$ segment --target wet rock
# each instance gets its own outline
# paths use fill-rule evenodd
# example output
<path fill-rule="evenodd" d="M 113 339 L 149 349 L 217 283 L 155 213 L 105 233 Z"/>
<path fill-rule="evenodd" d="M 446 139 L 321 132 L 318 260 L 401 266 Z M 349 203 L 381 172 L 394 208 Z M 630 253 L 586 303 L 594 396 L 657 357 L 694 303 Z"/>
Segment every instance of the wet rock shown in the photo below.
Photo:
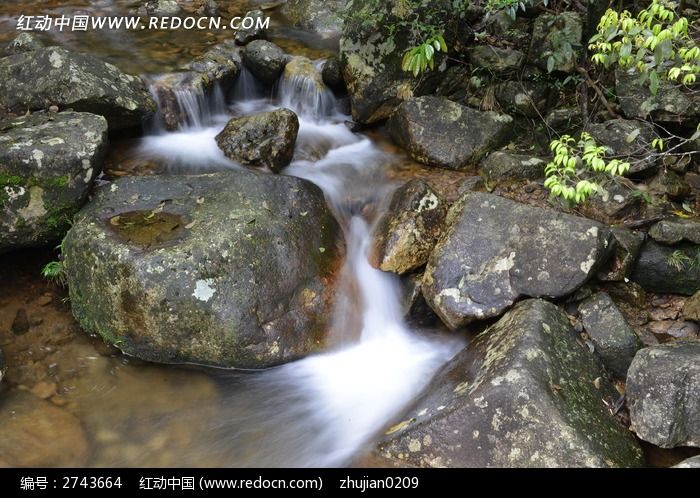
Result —
<path fill-rule="evenodd" d="M 243 52 L 243 61 L 247 68 L 259 79 L 263 82 L 269 85 L 275 83 L 281 74 L 289 58 L 285 52 L 278 46 L 268 41 L 262 40 L 256 40 L 247 44 Z"/>
<path fill-rule="evenodd" d="M 674 246 L 661 245 L 651 240 L 647 240 L 642 248 L 639 257 L 630 277 L 634 281 L 640 285 L 648 292 L 691 295 L 700 290 L 700 267 L 697 263 L 700 252 L 700 246 L 685 243 Z"/>
<path fill-rule="evenodd" d="M 700 455 L 694 457 L 688 458 L 677 464 L 672 467 L 674 468 L 700 468 Z"/>
<path fill-rule="evenodd" d="M 476 337 L 473 342 L 446 365 L 398 424 L 389 429 L 380 444 L 376 453 L 398 464 L 426 467 L 629 467 L 642 465 L 642 452 L 629 431 L 615 420 L 608 407 L 618 396 L 595 357 L 577 343 L 576 336 L 565 314 L 552 304 L 541 300 L 528 300 L 518 304 L 494 325 Z"/>
<path fill-rule="evenodd" d="M 373 266 L 381 270 L 402 274 L 425 265 L 432 250 L 440 234 L 447 210 L 446 202 L 422 180 L 412 180 L 395 191 L 387 211 L 378 221 L 372 231 L 372 240 L 368 259 Z"/>
<path fill-rule="evenodd" d="M 338 36 L 343 26 L 343 21 L 340 14 L 345 6 L 347 0 L 288 0 L 282 7 L 281 11 L 286 18 L 291 22 L 292 26 L 320 34 L 326 37 Z"/>
<path fill-rule="evenodd" d="M 427 96 L 406 101 L 397 108 L 387 123 L 387 128 L 393 140 L 407 151 L 412 158 L 425 164 L 451 169 L 462 169 L 479 161 L 486 153 L 503 145 L 507 139 L 512 127 L 512 118 L 506 115 L 493 112 L 484 112 L 469 108 L 440 97 Z"/>
<path fill-rule="evenodd" d="M 616 80 L 615 93 L 618 97 L 619 103 L 626 118 L 631 119 L 638 118 L 643 119 L 652 118 L 654 122 L 665 123 L 679 123 L 689 122 L 690 124 L 700 116 L 700 99 L 682 91 L 679 86 L 662 78 L 656 95 L 652 94 L 648 84 L 639 82 L 639 75 L 632 69 L 628 70 L 618 69 L 615 73 Z"/>
<path fill-rule="evenodd" d="M 583 325 L 595 348 L 595 352 L 609 371 L 618 378 L 625 379 L 630 365 L 636 353 L 643 346 L 634 330 L 627 322 L 609 295 L 604 292 L 599 292 L 582 302 L 579 307 Z"/>
<path fill-rule="evenodd" d="M 550 87 L 546 82 L 542 81 L 523 80 L 521 81 L 506 81 L 497 85 L 495 92 L 496 99 L 506 113 L 513 114 L 518 114 L 526 117 L 537 118 L 543 115 L 549 107 L 550 95 Z"/>
<path fill-rule="evenodd" d="M 327 59 L 322 68 L 322 78 L 325 84 L 330 88 L 336 90 L 344 88 L 344 82 L 340 62 L 337 57 L 334 56 Z"/>
<path fill-rule="evenodd" d="M 150 361 L 170 363 L 192 363 L 241 368 L 261 368 L 294 360 L 322 347 L 331 313 L 332 288 L 342 251 L 342 234 L 319 189 L 307 181 L 292 177 L 238 170 L 224 173 L 193 176 L 161 176 L 122 178 L 98 190 L 94 200 L 84 208 L 64 242 L 65 267 L 73 313 L 83 329 L 97 334 L 126 353 Z"/>
<path fill-rule="evenodd" d="M 596 277 L 600 280 L 605 281 L 614 281 L 618 282 L 623 281 L 628 277 L 637 259 L 640 250 L 644 242 L 644 233 L 634 232 L 623 227 L 614 227 L 610 229 L 612 230 L 614 240 L 613 249 L 613 256 L 607 264 L 601 268 Z"/>
<path fill-rule="evenodd" d="M 292 160 L 299 126 L 299 122 L 295 113 L 288 109 L 279 109 L 272 111 L 230 119 L 223 131 L 216 136 L 217 143 L 227 157 L 244 165 L 258 167 L 266 167 L 277 173 Z"/>
<path fill-rule="evenodd" d="M 504 74 L 515 72 L 523 65 L 524 53 L 516 49 L 503 48 L 486 45 L 476 45 L 468 49 L 468 56 L 470 61 L 473 66 L 486 69 L 493 73 Z"/>
<path fill-rule="evenodd" d="M 600 123 L 596 123 L 589 125 L 588 131 L 595 139 L 599 145 L 605 145 L 608 149 L 608 156 L 618 158 L 623 161 L 628 161 L 631 165 L 629 174 L 646 174 L 655 167 L 655 160 L 649 157 L 655 152 L 650 143 L 658 136 L 653 125 L 649 122 L 637 120 L 614 119 Z"/>
<path fill-rule="evenodd" d="M 529 179 L 534 180 L 544 178 L 544 171 L 547 161 L 543 159 L 529 155 L 512 153 L 505 151 L 495 151 L 488 155 L 480 164 L 479 169 L 488 182 L 497 182 L 505 180 L 522 180 Z"/>
<path fill-rule="evenodd" d="M 42 399 L 47 399 L 56 394 L 56 384 L 49 382 L 41 381 L 34 386 L 31 390 L 32 394 Z"/>
<path fill-rule="evenodd" d="M 21 335 L 26 333 L 30 330 L 30 325 L 26 311 L 24 308 L 20 308 L 17 312 L 15 317 L 12 323 L 11 328 L 12 332 L 16 335 Z"/>
<path fill-rule="evenodd" d="M 426 302 L 422 293 L 422 281 L 423 273 L 418 274 L 409 274 L 402 277 L 401 282 L 401 303 L 405 319 L 410 323 L 422 326 L 427 326 L 435 324 L 438 320 L 438 318 Z"/>
<path fill-rule="evenodd" d="M 547 71 L 558 71 L 571 73 L 575 71 L 577 59 L 582 50 L 582 33 L 583 21 L 580 14 L 573 12 L 564 12 L 558 15 L 550 14 L 543 14 L 536 18 L 533 26 L 530 47 L 527 61 Z"/>
<path fill-rule="evenodd" d="M 267 17 L 261 9 L 246 12 L 244 18 L 254 19 L 255 23 L 252 27 L 248 29 L 241 27 L 236 31 L 235 38 L 236 43 L 244 45 L 254 40 L 263 39 L 267 37 L 266 29 L 258 27 L 257 23 L 263 20 Z"/>
<path fill-rule="evenodd" d="M 170 16 L 179 14 L 181 12 L 181 8 L 177 0 L 149 0 L 138 10 L 142 15 L 159 16 Z"/>
<path fill-rule="evenodd" d="M 700 291 L 692 295 L 686 302 L 683 308 L 683 317 L 689 320 L 692 320 L 696 322 L 700 322 Z"/>
<path fill-rule="evenodd" d="M 652 226 L 648 234 L 656 241 L 663 244 L 675 244 L 684 241 L 700 244 L 700 222 L 692 220 L 677 218 L 662 220 Z"/>
<path fill-rule="evenodd" d="M 678 446 L 700 446 L 700 405 L 697 401 L 700 397 L 700 342 L 677 342 L 643 349 L 638 352 L 629 370 L 626 387 L 627 401 L 631 419 L 631 429 L 642 439 L 663 448 L 670 448 Z"/>
<path fill-rule="evenodd" d="M 43 48 L 44 45 L 38 37 L 28 32 L 23 32 L 8 43 L 0 54 L 0 56 L 8 56 L 21 53 L 30 52 Z"/>
<path fill-rule="evenodd" d="M 44 109 L 52 105 L 101 115 L 106 118 L 111 129 L 117 129 L 141 126 L 143 119 L 155 113 L 156 105 L 140 78 L 123 73 L 113 65 L 103 62 L 91 56 L 57 47 L 50 47 L 13 55 L 0 60 L 0 107 L 19 113 Z"/>
<path fill-rule="evenodd" d="M 455 329 L 474 320 L 498 316 L 522 296 L 541 297 L 561 297 L 573 292 L 586 282 L 606 260 L 611 250 L 612 235 L 609 229 L 593 221 L 552 210 L 537 208 L 485 193 L 472 192 L 464 194 L 451 208 L 446 219 L 446 229 L 433 250 L 425 271 L 423 292 L 428 302 L 448 327 Z"/>
<path fill-rule="evenodd" d="M 52 467 L 58 465 L 72 467 L 86 466 L 89 454 L 87 439 L 79 421 L 75 416 L 51 403 L 26 392 L 10 391 L 0 396 L 0 458 L 8 465 L 15 467 Z"/>
<path fill-rule="evenodd" d="M 59 241 L 68 229 L 72 217 L 84 202 L 93 180 L 100 172 L 107 145 L 107 123 L 103 117 L 85 113 L 64 112 L 53 115 L 37 114 L 0 120 L 0 253 L 11 249 L 44 245 Z"/>

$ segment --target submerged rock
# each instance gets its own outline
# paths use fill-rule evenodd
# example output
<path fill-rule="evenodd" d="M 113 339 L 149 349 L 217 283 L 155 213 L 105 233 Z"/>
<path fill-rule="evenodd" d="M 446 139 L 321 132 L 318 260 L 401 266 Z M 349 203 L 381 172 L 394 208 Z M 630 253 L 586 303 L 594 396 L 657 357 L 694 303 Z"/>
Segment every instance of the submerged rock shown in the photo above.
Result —
<path fill-rule="evenodd" d="M 610 413 L 609 407 L 619 395 L 605 378 L 605 373 L 593 356 L 579 344 L 566 315 L 554 305 L 542 300 L 527 300 L 517 305 L 495 324 L 475 338 L 472 343 L 447 364 L 399 423 L 388 430 L 376 451 L 379 455 L 395 463 L 424 467 L 633 467 L 642 465 L 642 452 L 632 435 Z"/>
<path fill-rule="evenodd" d="M 434 248 L 426 268 L 423 290 L 426 300 L 447 326 L 455 329 L 474 320 L 498 316 L 522 296 L 541 297 L 561 297 L 573 292 L 586 282 L 606 260 L 610 252 L 612 237 L 610 230 L 597 222 L 551 210 L 541 209 L 486 193 L 471 192 L 463 195 L 451 208 L 447 216 L 445 232 Z"/>
<path fill-rule="evenodd" d="M 373 266 L 382 270 L 402 274 L 425 265 L 432 250 L 440 234 L 447 209 L 445 201 L 425 183 L 420 180 L 412 180 L 395 191 L 392 197 L 387 213 L 380 218 L 373 229 L 369 260 Z"/>
<path fill-rule="evenodd" d="M 626 387 L 627 401 L 630 412 L 632 430 L 642 439 L 663 448 L 671 448 L 677 446 L 700 446 L 700 366 L 700 342 L 676 342 L 642 349 L 636 355 L 629 370 Z"/>
<path fill-rule="evenodd" d="M 217 143 L 227 157 L 246 166 L 266 167 L 277 173 L 292 160 L 296 140 L 299 128 L 299 122 L 295 113 L 288 109 L 277 109 L 277 110 L 230 119 L 223 131 L 216 136 Z"/>
<path fill-rule="evenodd" d="M 387 128 L 393 140 L 406 150 L 412 158 L 425 164 L 451 169 L 461 169 L 477 163 L 486 153 L 503 145 L 509 136 L 512 126 L 512 118 L 506 115 L 493 112 L 485 112 L 466 107 L 441 97 L 427 96 L 407 101 L 400 105 L 392 115 L 387 124 Z"/>
<path fill-rule="evenodd" d="M 279 47 L 273 43 L 265 40 L 255 40 L 247 44 L 243 52 L 243 61 L 247 68 L 259 79 L 266 84 L 271 85 L 277 81 L 290 57 Z"/>
<path fill-rule="evenodd" d="M 631 275 L 630 279 L 640 285 L 648 292 L 691 295 L 700 290 L 700 246 L 686 243 L 670 246 L 662 245 L 648 239 L 642 248 Z"/>
<path fill-rule="evenodd" d="M 11 249 L 44 245 L 59 241 L 68 229 L 73 216 L 83 204 L 95 178 L 101 172 L 102 162 L 107 146 L 107 122 L 103 117 L 87 113 L 63 112 L 56 114 L 36 114 L 0 120 L 0 253 Z"/>
<path fill-rule="evenodd" d="M 328 209 L 320 188 L 298 178 L 238 170 L 224 173 L 193 176 L 163 176 L 124 178 L 98 190 L 94 200 L 83 210 L 64 241 L 65 266 L 73 314 L 84 330 L 96 333 L 125 352 L 146 360 L 169 363 L 191 363 L 240 368 L 262 368 L 292 361 L 322 347 L 331 313 L 332 288 L 342 251 L 342 236 L 337 223 Z"/>
<path fill-rule="evenodd" d="M 625 379 L 630 365 L 636 353 L 643 346 L 633 328 L 627 322 L 624 317 L 608 294 L 604 292 L 600 292 L 583 301 L 579 306 L 579 310 L 584 327 L 595 348 L 595 352 L 600 358 L 607 369 L 620 379 Z"/>
<path fill-rule="evenodd" d="M 141 126 L 143 119 L 155 113 L 156 105 L 140 78 L 125 74 L 113 65 L 101 61 L 92 56 L 56 47 L 49 47 L 17 54 L 0 59 L 0 107 L 16 112 L 20 112 L 48 109 L 51 105 L 102 115 L 107 119 L 110 129 L 116 129 Z"/>

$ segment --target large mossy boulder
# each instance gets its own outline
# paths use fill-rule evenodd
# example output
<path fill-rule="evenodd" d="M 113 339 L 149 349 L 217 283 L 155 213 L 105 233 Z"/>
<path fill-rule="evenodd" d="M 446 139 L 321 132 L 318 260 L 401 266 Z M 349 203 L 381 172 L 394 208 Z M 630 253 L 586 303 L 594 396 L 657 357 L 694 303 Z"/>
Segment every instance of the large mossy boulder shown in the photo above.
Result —
<path fill-rule="evenodd" d="M 631 427 L 641 439 L 664 448 L 671 448 L 677 446 L 693 446 L 700 447 L 700 342 L 677 343 L 660 345 L 640 350 L 635 357 L 628 372 L 626 390 L 631 421 Z"/>
<path fill-rule="evenodd" d="M 439 372 L 430 385 L 397 424 L 389 428 L 375 453 L 394 464 L 427 467 L 636 467 L 642 464 L 642 452 L 634 438 L 611 414 L 609 407 L 620 396 L 605 378 L 605 373 L 593 355 L 579 343 L 567 317 L 557 306 L 542 300 L 527 300 L 518 304 L 495 324 L 480 334 Z"/>
<path fill-rule="evenodd" d="M 11 249 L 44 245 L 59 241 L 68 229 L 73 216 L 83 204 L 95 178 L 101 171 L 102 163 L 107 147 L 107 122 L 103 117 L 87 113 L 63 112 L 56 114 L 37 114 L 0 120 L 0 253 Z"/>
<path fill-rule="evenodd" d="M 156 105 L 140 78 L 126 74 L 111 64 L 105 63 L 92 56 L 67 50 L 59 47 L 49 47 L 16 54 L 0 59 L 0 107 L 17 113 L 46 109 L 53 105 L 63 108 L 103 115 L 107 120 L 111 129 L 117 129 L 141 126 L 143 120 L 155 112 Z"/>
<path fill-rule="evenodd" d="M 456 103 L 442 97 L 424 96 L 404 102 L 394 111 L 387 124 L 387 128 L 394 141 L 407 151 L 410 156 L 417 161 L 428 165 L 457 170 L 476 164 L 487 153 L 504 145 L 510 134 L 512 127 L 512 118 L 504 114 L 480 111 Z"/>
<path fill-rule="evenodd" d="M 427 264 L 423 282 L 423 293 L 428 303 L 448 327 L 456 329 L 472 321 L 499 316 L 518 299 L 524 296 L 537 297 L 562 297 L 573 292 L 585 283 L 608 258 L 611 248 L 612 234 L 608 228 L 594 221 L 553 210 L 538 208 L 486 193 L 468 192 L 452 205 L 446 219 L 446 227 Z"/>
<path fill-rule="evenodd" d="M 263 368 L 298 359 L 322 346 L 332 308 L 332 287 L 343 250 L 341 230 L 327 207 L 321 190 L 306 180 L 239 170 L 207 175 L 124 178 L 99 189 L 94 200 L 81 213 L 64 241 L 65 266 L 73 314 L 84 330 L 95 333 L 127 353 L 146 360 L 169 363 L 193 363 L 235 368 Z"/>

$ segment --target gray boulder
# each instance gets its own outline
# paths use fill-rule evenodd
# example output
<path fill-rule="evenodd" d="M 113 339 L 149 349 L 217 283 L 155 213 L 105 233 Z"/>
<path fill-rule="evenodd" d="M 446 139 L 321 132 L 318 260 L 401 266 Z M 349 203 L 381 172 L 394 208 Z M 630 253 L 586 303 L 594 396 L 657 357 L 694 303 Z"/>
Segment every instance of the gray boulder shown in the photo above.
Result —
<path fill-rule="evenodd" d="M 56 47 L 50 47 L 17 54 L 0 59 L 0 107 L 19 113 L 45 109 L 55 105 L 62 109 L 66 108 L 102 115 L 107 119 L 110 129 L 116 129 L 140 126 L 143 120 L 155 112 L 156 105 L 140 78 L 123 73 L 113 65 L 100 61 L 92 56 Z"/>
<path fill-rule="evenodd" d="M 620 226 L 611 228 L 614 240 L 613 248 L 613 255 L 607 264 L 603 266 L 596 276 L 600 281 L 617 282 L 622 282 L 628 277 L 636 261 L 645 238 L 644 234 L 640 232 L 636 232 Z"/>
<path fill-rule="evenodd" d="M 645 348 L 637 353 L 628 372 L 626 388 L 627 402 L 630 412 L 632 430 L 642 439 L 663 448 L 670 448 L 678 446 L 693 446 L 700 447 L 700 371 L 700 342 L 676 342 Z"/>
<path fill-rule="evenodd" d="M 255 40 L 247 44 L 243 52 L 243 61 L 247 68 L 259 79 L 266 84 L 271 85 L 277 81 L 289 59 L 288 55 L 279 47 L 273 43 L 265 40 Z"/>
<path fill-rule="evenodd" d="M 0 53 L 0 57 L 8 56 L 20 53 L 29 52 L 43 48 L 44 44 L 34 34 L 27 32 L 23 32 L 9 42 Z"/>
<path fill-rule="evenodd" d="M 402 274 L 425 265 L 432 250 L 440 234 L 447 210 L 446 202 L 424 182 L 417 179 L 408 182 L 394 192 L 388 210 L 377 222 L 372 232 L 372 241 L 369 254 L 369 261 L 373 266 L 382 270 Z"/>
<path fill-rule="evenodd" d="M 258 167 L 266 167 L 277 173 L 292 160 L 296 140 L 299 128 L 299 122 L 295 113 L 288 109 L 278 109 L 273 111 L 265 112 L 231 119 L 223 130 L 216 137 L 217 143 L 227 157 L 244 165 Z"/>
<path fill-rule="evenodd" d="M 637 120 L 614 119 L 600 123 L 589 124 L 588 130 L 598 143 L 607 147 L 609 155 L 631 163 L 630 174 L 639 174 L 651 169 L 655 166 L 655 159 L 648 157 L 653 154 L 652 141 L 658 136 L 653 125 L 649 122 Z"/>
<path fill-rule="evenodd" d="M 557 15 L 553 14 L 542 14 L 536 18 L 533 26 L 528 58 L 529 62 L 549 71 L 575 72 L 577 60 L 582 51 L 582 36 L 583 20 L 579 13 L 568 11 Z"/>
<path fill-rule="evenodd" d="M 398 106 L 387 123 L 387 128 L 394 141 L 406 150 L 413 159 L 428 165 L 458 170 L 477 163 L 487 153 L 504 145 L 508 138 L 512 127 L 512 118 L 506 115 L 493 112 L 482 112 L 456 103 L 442 97 L 426 96 L 407 101 Z"/>
<path fill-rule="evenodd" d="M 258 9 L 246 12 L 244 18 L 254 19 L 256 24 L 255 24 L 250 28 L 245 28 L 241 27 L 236 31 L 235 38 L 236 43 L 244 45 L 254 40 L 261 39 L 265 39 L 267 35 L 266 30 L 263 28 L 257 27 L 257 21 L 267 18 L 262 10 Z"/>
<path fill-rule="evenodd" d="M 605 378 L 605 373 L 593 356 L 579 344 L 566 315 L 554 305 L 542 300 L 528 300 L 518 304 L 494 325 L 480 334 L 439 372 L 431 384 L 398 423 L 387 431 L 375 453 L 396 464 L 426 467 L 636 467 L 642 465 L 642 453 L 632 434 L 610 414 L 609 406 L 620 396 Z"/>
<path fill-rule="evenodd" d="M 550 86 L 544 81 L 523 80 L 521 81 L 506 81 L 497 85 L 495 91 L 495 96 L 502 109 L 506 112 L 516 114 L 531 118 L 537 118 L 544 115 L 550 107 Z"/>
<path fill-rule="evenodd" d="M 107 146 L 107 122 L 103 117 L 86 113 L 63 112 L 56 114 L 36 114 L 2 120 L 0 126 L 0 253 L 11 249 L 43 245 L 59 241 L 68 229 L 73 216 L 83 204 L 95 178 L 100 173 Z"/>
<path fill-rule="evenodd" d="M 522 65 L 524 58 L 524 53 L 516 49 L 503 48 L 486 45 L 476 45 L 468 49 L 468 53 L 469 59 L 473 66 L 483 68 L 497 74 L 511 73 L 517 71 Z"/>
<path fill-rule="evenodd" d="M 191 363 L 240 368 L 263 368 L 294 360 L 322 347 L 332 311 L 332 288 L 342 251 L 342 236 L 338 225 L 326 205 L 322 191 L 312 184 L 298 178 L 238 170 L 224 173 L 192 176 L 163 176 L 123 178 L 98 190 L 95 199 L 83 209 L 64 242 L 64 261 L 73 314 L 84 330 L 97 334 L 126 353 L 150 361 L 169 363 Z"/>
<path fill-rule="evenodd" d="M 599 356 L 603 363 L 612 374 L 621 379 L 625 379 L 630 365 L 636 353 L 643 346 L 633 328 L 627 322 L 624 317 L 608 294 L 600 291 L 582 302 L 579 306 L 579 312 L 581 316 L 583 325 L 595 348 L 595 353 Z"/>
<path fill-rule="evenodd" d="M 281 11 L 286 18 L 290 21 L 293 26 L 323 35 L 327 37 L 340 35 L 339 34 L 343 26 L 343 20 L 340 14 L 348 0 L 288 0 L 282 7 Z"/>
<path fill-rule="evenodd" d="M 534 180 L 544 178 L 544 171 L 547 161 L 537 157 L 505 151 L 496 151 L 489 154 L 479 165 L 479 169 L 487 181 L 492 182 L 497 182 L 507 180 Z"/>
<path fill-rule="evenodd" d="M 700 468 L 700 455 L 694 457 L 688 458 L 677 464 L 672 467 L 674 468 Z"/>
<path fill-rule="evenodd" d="M 696 262 L 700 261 L 700 246 L 686 243 L 670 246 L 659 244 L 651 240 L 647 240 L 641 250 L 639 257 L 629 278 L 638 284 L 648 292 L 691 295 L 700 290 L 700 265 Z"/>
<path fill-rule="evenodd" d="M 700 244 L 700 222 L 681 218 L 675 218 L 660 221 L 651 227 L 648 234 L 656 241 L 663 244 L 675 244 L 684 241 Z"/>
<path fill-rule="evenodd" d="M 610 230 L 597 222 L 551 210 L 534 207 L 486 193 L 467 192 L 453 205 L 448 213 L 445 231 L 433 250 L 425 271 L 423 291 L 426 300 L 448 327 L 455 329 L 475 320 L 498 316 L 521 297 L 561 297 L 573 292 L 586 282 L 607 259 L 610 252 L 612 237 Z"/>

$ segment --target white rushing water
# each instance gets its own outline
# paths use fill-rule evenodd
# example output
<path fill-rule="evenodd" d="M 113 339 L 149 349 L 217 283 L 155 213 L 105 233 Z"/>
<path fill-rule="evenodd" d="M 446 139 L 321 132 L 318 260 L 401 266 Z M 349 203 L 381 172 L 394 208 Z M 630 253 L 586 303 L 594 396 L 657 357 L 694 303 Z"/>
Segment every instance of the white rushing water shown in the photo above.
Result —
<path fill-rule="evenodd" d="M 300 125 L 294 160 L 282 173 L 308 179 L 323 189 L 329 204 L 343 227 L 348 249 L 341 280 L 337 288 L 335 321 L 332 332 L 338 345 L 336 349 L 270 370 L 251 374 L 229 374 L 224 379 L 224 403 L 228 417 L 215 427 L 205 428 L 211 439 L 210 452 L 221 454 L 233 466 L 336 466 L 346 464 L 360 453 L 426 386 L 438 368 L 453 356 L 462 344 L 458 340 L 431 334 L 421 335 L 409 329 L 403 321 L 398 277 L 371 268 L 367 259 L 371 219 L 364 219 L 368 212 L 375 212 L 392 187 L 383 175 L 391 159 L 368 138 L 351 132 L 343 123 L 348 117 L 339 113 L 335 96 L 312 76 L 299 74 L 287 75 L 278 85 L 273 99 L 264 98 L 247 72 L 230 95 L 229 113 L 246 114 L 282 106 L 291 108 L 299 115 Z M 237 166 L 222 155 L 213 138 L 226 123 L 221 109 L 196 124 L 192 118 L 179 132 L 154 134 L 143 139 L 138 151 L 139 155 L 157 157 L 175 168 L 185 165 L 198 171 Z M 204 114 L 188 109 L 199 117 Z M 210 106 L 200 100 L 198 105 Z"/>

